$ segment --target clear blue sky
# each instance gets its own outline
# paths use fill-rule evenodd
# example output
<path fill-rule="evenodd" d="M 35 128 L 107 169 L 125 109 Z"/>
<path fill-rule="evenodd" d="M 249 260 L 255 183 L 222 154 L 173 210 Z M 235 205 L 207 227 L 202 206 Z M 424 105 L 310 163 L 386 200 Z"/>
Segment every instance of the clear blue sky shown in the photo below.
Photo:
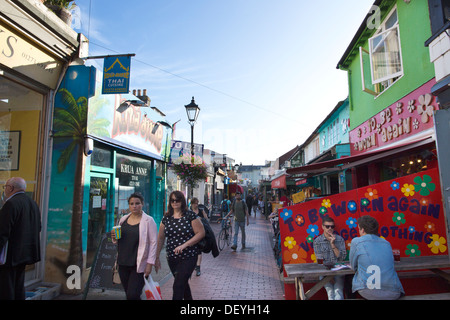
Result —
<path fill-rule="evenodd" d="M 122 1 L 99 0 L 77 0 L 81 17 L 81 27 L 74 29 L 90 38 L 90 56 L 121 53 L 136 53 L 132 60 L 130 89 L 147 89 L 153 104 L 165 113 L 170 124 L 182 119 L 177 125 L 176 140 L 190 141 L 190 130 L 184 106 L 190 103 L 192 95 L 201 109 L 195 129 L 194 139 L 196 143 L 203 143 L 207 149 L 226 154 L 238 162 L 257 165 L 264 164 L 264 160 L 274 160 L 298 145 L 302 144 L 339 101 L 345 99 L 348 93 L 346 72 L 337 70 L 336 66 L 372 5 L 374 0 L 315 1 L 293 0 L 137 0 Z"/>

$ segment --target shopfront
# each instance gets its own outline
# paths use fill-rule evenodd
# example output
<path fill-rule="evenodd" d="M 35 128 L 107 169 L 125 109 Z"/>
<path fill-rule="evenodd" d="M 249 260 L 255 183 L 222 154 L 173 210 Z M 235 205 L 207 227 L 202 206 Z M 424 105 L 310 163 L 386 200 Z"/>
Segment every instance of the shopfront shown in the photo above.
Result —
<path fill-rule="evenodd" d="M 40 207 L 42 224 L 41 239 L 41 262 L 27 267 L 26 271 L 25 286 L 29 286 L 44 279 L 44 265 L 48 196 L 49 181 L 47 177 L 50 169 L 49 161 L 51 154 L 49 147 L 51 145 L 50 138 L 53 97 L 64 71 L 69 58 L 76 50 L 77 34 L 71 30 L 61 31 L 57 22 L 48 22 L 55 28 L 51 30 L 43 24 L 42 18 L 44 14 L 35 7 L 24 3 L 20 9 L 13 1 L 5 1 L 0 4 L 1 17 L 0 15 L 0 73 L 0 182 L 3 186 L 10 177 L 23 177 L 27 184 L 26 192 Z M 75 44 L 66 47 L 63 51 L 54 50 L 55 44 L 63 42 Z M 36 14 L 32 18 L 28 13 L 32 11 Z M 57 35 L 55 30 L 62 32 Z"/>

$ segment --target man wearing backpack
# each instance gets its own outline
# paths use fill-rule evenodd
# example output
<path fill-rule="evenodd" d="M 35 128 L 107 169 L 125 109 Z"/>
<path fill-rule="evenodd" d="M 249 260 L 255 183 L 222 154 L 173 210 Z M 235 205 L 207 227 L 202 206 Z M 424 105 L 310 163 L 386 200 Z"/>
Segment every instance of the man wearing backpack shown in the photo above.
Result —
<path fill-rule="evenodd" d="M 225 219 L 230 215 L 234 213 L 235 225 L 235 230 L 233 242 L 231 249 L 236 250 L 237 246 L 238 233 L 240 227 L 241 231 L 242 249 L 245 249 L 245 226 L 249 224 L 249 216 L 247 206 L 245 202 L 241 198 L 241 194 L 238 190 L 236 193 L 236 198 L 232 205 L 231 204 L 231 209 L 224 219 Z"/>

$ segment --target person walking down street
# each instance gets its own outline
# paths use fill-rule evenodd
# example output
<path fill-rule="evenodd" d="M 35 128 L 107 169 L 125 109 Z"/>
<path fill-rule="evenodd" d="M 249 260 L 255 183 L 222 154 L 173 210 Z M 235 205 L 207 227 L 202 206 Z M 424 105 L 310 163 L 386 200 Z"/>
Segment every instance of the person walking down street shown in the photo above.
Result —
<path fill-rule="evenodd" d="M 158 242 L 156 264 L 156 270 L 161 269 L 160 253 L 167 237 L 166 253 L 169 267 L 174 277 L 173 290 L 173 300 L 193 300 L 189 284 L 189 279 L 195 268 L 199 252 L 197 244 L 205 235 L 205 231 L 202 223 L 198 217 L 194 212 L 187 210 L 185 195 L 180 191 L 174 191 L 170 194 L 168 208 L 161 222 L 158 237 Z"/>
<path fill-rule="evenodd" d="M 0 251 L 7 245 L 7 252 L 5 264 L 0 265 L 0 300 L 25 300 L 25 267 L 41 260 L 40 246 L 41 216 L 39 208 L 35 201 L 28 197 L 25 193 L 27 185 L 24 179 L 20 177 L 13 177 L 8 180 L 4 186 L 4 193 L 5 201 L 3 206 L 0 211 Z"/>
<path fill-rule="evenodd" d="M 357 292 L 364 298 L 370 300 L 395 300 L 401 297 L 405 293 L 394 266 L 394 259 L 391 246 L 389 242 L 379 237 L 378 234 L 379 225 L 376 219 L 370 216 L 362 216 L 357 220 L 360 237 L 353 238 L 351 242 L 350 257 L 351 266 L 355 271 L 352 283 L 352 291 Z M 373 277 L 374 271 L 372 266 L 376 266 L 378 273 L 377 279 L 371 281 L 368 277 Z"/>
<path fill-rule="evenodd" d="M 337 234 L 334 233 L 335 229 L 335 222 L 330 216 L 324 216 L 322 223 L 323 234 L 316 238 L 313 243 L 314 252 L 317 258 L 323 259 L 323 264 L 333 265 L 344 260 L 346 256 L 345 240 Z M 326 290 L 329 300 L 344 300 L 344 291 L 343 293 L 345 276 L 335 276 L 333 281 L 329 282 L 324 286 Z"/>
<path fill-rule="evenodd" d="M 241 198 L 241 194 L 238 190 L 236 193 L 236 200 L 232 203 L 230 212 L 226 215 L 225 219 L 230 215 L 234 213 L 235 225 L 235 231 L 233 240 L 233 244 L 231 247 L 232 251 L 237 249 L 237 244 L 239 229 L 241 229 L 241 237 L 242 249 L 245 249 L 246 241 L 245 227 L 249 225 L 249 215 L 248 210 L 246 204 Z"/>
<path fill-rule="evenodd" d="M 249 192 L 245 200 L 247 207 L 249 215 L 251 216 L 252 209 L 253 205 L 253 196 L 251 192 Z"/>
<path fill-rule="evenodd" d="M 119 224 L 121 227 L 121 235 L 120 239 L 116 239 L 115 232 L 111 232 L 111 236 L 114 243 L 118 243 L 118 251 L 117 262 L 119 269 L 119 276 L 125 291 L 127 300 L 140 300 L 140 298 L 144 284 L 144 276 L 147 277 L 151 272 L 156 260 L 157 238 L 157 226 L 153 218 L 145 213 L 142 209 L 144 203 L 144 199 L 142 195 L 138 193 L 132 193 L 128 199 L 129 209 L 130 213 L 120 219 Z"/>
<path fill-rule="evenodd" d="M 199 202 L 198 198 L 194 197 L 191 202 L 191 209 L 198 217 L 207 219 L 207 216 L 203 209 L 199 209 L 198 204 L 199 206 Z M 200 268 L 202 259 L 202 255 L 200 251 L 199 252 L 195 269 L 196 273 L 196 276 L 200 276 L 201 274 Z"/>

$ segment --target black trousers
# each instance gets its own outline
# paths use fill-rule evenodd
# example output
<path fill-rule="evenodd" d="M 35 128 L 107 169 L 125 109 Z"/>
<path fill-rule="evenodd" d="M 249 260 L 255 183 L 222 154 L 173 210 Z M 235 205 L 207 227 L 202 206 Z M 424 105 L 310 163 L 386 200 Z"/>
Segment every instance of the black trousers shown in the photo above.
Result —
<path fill-rule="evenodd" d="M 185 259 L 168 259 L 168 264 L 171 271 L 174 277 L 173 290 L 173 300 L 193 300 L 193 299 L 188 281 L 192 274 L 195 268 L 197 260 L 197 256 L 191 258 Z"/>
<path fill-rule="evenodd" d="M 25 289 L 24 285 L 25 275 L 25 269 L 26 265 L 22 263 L 22 265 L 11 267 L 3 265 L 0 266 L 0 300 L 25 300 Z"/>
<path fill-rule="evenodd" d="M 144 273 L 137 273 L 137 266 L 123 266 L 119 265 L 119 275 L 121 282 L 126 294 L 127 300 L 140 300 L 140 296 L 142 292 L 144 285 Z"/>

